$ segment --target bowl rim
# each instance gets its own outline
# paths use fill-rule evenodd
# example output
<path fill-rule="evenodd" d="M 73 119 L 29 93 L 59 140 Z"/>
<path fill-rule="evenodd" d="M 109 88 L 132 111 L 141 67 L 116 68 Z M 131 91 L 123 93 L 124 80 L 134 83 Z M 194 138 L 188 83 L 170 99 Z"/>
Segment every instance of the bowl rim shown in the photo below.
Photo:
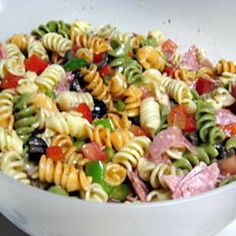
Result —
<path fill-rule="evenodd" d="M 154 208 L 171 207 L 169 206 L 181 205 L 187 203 L 193 202 L 204 198 L 208 198 L 222 193 L 230 190 L 234 187 L 236 190 L 236 181 L 227 185 L 217 188 L 207 192 L 202 193 L 198 195 L 185 198 L 161 201 L 157 202 L 135 203 L 130 204 L 118 203 L 110 203 L 112 202 L 101 203 L 90 201 L 85 201 L 85 200 L 73 197 L 66 197 L 58 195 L 30 185 L 24 184 L 10 177 L 3 173 L 0 173 L 0 179 L 3 179 L 9 186 L 13 186 L 17 189 L 21 191 L 26 191 L 30 194 L 35 194 L 38 192 L 38 196 L 47 198 L 50 200 L 63 202 L 64 204 L 68 203 L 73 204 L 82 204 L 82 206 L 90 206 L 94 208 L 113 209 L 119 208 L 119 210 L 133 209 Z"/>

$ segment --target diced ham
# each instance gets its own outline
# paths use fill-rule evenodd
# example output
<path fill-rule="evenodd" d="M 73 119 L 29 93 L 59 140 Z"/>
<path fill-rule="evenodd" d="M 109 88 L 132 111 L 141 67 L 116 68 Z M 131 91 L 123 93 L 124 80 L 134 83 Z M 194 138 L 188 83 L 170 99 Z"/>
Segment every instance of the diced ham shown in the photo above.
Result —
<path fill-rule="evenodd" d="M 197 70 L 203 67 L 211 67 L 209 68 L 214 69 L 214 67 L 212 63 L 206 58 L 203 58 L 200 62 L 198 56 L 199 52 L 199 48 L 197 46 L 193 45 L 194 46 L 191 46 L 187 52 L 182 56 L 181 63 L 180 63 L 181 65 L 186 67 L 191 70 Z"/>
<path fill-rule="evenodd" d="M 135 191 L 135 192 L 140 200 L 140 201 L 145 202 L 146 200 L 147 195 L 148 191 L 147 187 L 144 182 L 140 179 L 137 173 L 138 172 L 128 172 L 128 174 L 127 174 L 130 181 Z"/>
<path fill-rule="evenodd" d="M 5 54 L 3 45 L 0 43 L 0 59 L 4 59 L 5 58 Z"/>
<path fill-rule="evenodd" d="M 177 198 L 188 197 L 196 195 L 204 192 L 209 191 L 215 188 L 220 176 L 220 171 L 216 162 L 209 166 L 202 162 L 197 166 L 184 177 L 184 178 L 177 176 L 169 175 L 168 177 L 167 175 L 162 177 L 163 179 L 169 187 L 172 192 L 172 198 L 176 199 Z"/>
<path fill-rule="evenodd" d="M 216 124 L 222 126 L 224 126 L 235 123 L 236 125 L 236 115 L 235 115 L 230 111 L 226 109 L 221 109 L 217 111 L 216 116 Z"/>
<path fill-rule="evenodd" d="M 72 73 L 68 72 L 67 72 L 65 77 L 62 79 L 60 81 L 57 86 L 55 90 L 55 94 L 57 95 L 62 92 L 65 91 L 69 91 L 71 84 L 74 78 L 74 75 Z"/>
<path fill-rule="evenodd" d="M 172 126 L 162 131 L 155 137 L 153 141 L 149 147 L 149 151 L 150 159 L 157 163 L 162 161 L 165 157 L 164 153 L 172 147 L 184 147 L 190 151 L 190 152 L 195 153 L 196 151 L 194 146 L 183 136 L 182 132 L 178 127 L 174 126 Z"/>

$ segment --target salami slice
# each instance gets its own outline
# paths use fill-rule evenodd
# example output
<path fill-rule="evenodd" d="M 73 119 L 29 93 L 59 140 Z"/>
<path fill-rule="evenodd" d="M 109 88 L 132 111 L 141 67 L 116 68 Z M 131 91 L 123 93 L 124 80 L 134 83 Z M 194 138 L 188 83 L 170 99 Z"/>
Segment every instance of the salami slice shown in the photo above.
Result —
<path fill-rule="evenodd" d="M 193 196 L 213 189 L 215 188 L 218 181 L 220 175 L 220 171 L 216 162 L 209 166 L 202 162 L 191 171 L 183 178 L 178 176 L 163 176 L 163 179 L 169 187 L 173 194 L 172 193 L 172 198 L 177 198 Z"/>
<path fill-rule="evenodd" d="M 195 147 L 183 136 L 182 132 L 178 127 L 174 126 L 172 126 L 160 132 L 154 139 L 149 148 L 149 155 L 151 160 L 155 160 L 156 161 L 160 160 L 165 159 L 165 152 L 171 148 L 172 147 L 183 147 L 187 148 L 190 152 L 195 153 Z"/>
<path fill-rule="evenodd" d="M 140 179 L 137 173 L 138 172 L 128 172 L 128 174 L 127 174 L 130 181 L 135 191 L 135 192 L 140 200 L 140 201 L 145 202 L 146 200 L 147 195 L 148 191 L 147 187 L 144 182 Z"/>

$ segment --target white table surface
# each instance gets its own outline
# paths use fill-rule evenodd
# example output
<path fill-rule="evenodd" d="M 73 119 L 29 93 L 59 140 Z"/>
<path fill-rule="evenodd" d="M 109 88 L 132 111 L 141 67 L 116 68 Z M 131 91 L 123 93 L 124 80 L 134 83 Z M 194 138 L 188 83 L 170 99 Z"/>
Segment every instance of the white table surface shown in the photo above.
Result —
<path fill-rule="evenodd" d="M 5 217 L 3 217 L 0 213 L 0 235 L 5 236 L 5 235 L 14 236 L 26 236 L 28 235 L 24 233 L 15 226 L 8 221 L 7 221 Z M 236 221 L 235 221 L 232 223 L 227 227 L 215 236 L 236 236 Z"/>

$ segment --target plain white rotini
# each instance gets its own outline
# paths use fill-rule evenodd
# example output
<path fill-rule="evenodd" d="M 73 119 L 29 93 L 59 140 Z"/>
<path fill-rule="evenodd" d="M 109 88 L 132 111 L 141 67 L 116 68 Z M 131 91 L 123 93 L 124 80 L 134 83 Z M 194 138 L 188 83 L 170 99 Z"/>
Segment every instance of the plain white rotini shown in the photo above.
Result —
<path fill-rule="evenodd" d="M 92 95 L 90 93 L 84 92 L 65 91 L 64 91 L 57 95 L 56 102 L 58 106 L 61 110 L 66 110 L 70 108 L 75 107 L 82 103 L 86 103 L 89 106 L 90 110 L 93 110 L 94 104 Z"/>
<path fill-rule="evenodd" d="M 223 87 L 217 87 L 210 95 L 210 97 L 205 99 L 208 102 L 212 104 L 214 108 L 218 110 L 219 109 L 224 108 L 222 107 L 227 107 L 233 104 L 235 101 L 234 97 L 230 94 L 228 90 Z"/>
<path fill-rule="evenodd" d="M 44 35 L 42 39 L 43 45 L 46 49 L 50 50 L 57 53 L 58 54 L 62 57 L 64 57 L 66 52 L 72 48 L 72 41 L 68 39 L 65 38 L 59 34 L 55 33 L 48 33 Z"/>
<path fill-rule="evenodd" d="M 69 135 L 73 137 L 82 138 L 87 138 L 88 136 L 86 130 L 86 126 L 91 126 L 87 119 L 82 118 L 82 114 L 77 112 L 68 112 L 70 113 L 64 112 L 55 112 L 46 119 L 46 128 L 52 129 L 54 131 L 61 134 Z"/>
<path fill-rule="evenodd" d="M 228 85 L 236 82 L 236 74 L 228 72 L 224 72 L 220 75 L 222 76 L 219 76 L 219 80 L 225 85 Z"/>
<path fill-rule="evenodd" d="M 76 19 L 72 24 L 70 28 L 70 36 L 73 43 L 77 34 L 78 35 L 82 33 L 86 33 L 91 27 L 92 26 L 88 23 L 84 21 Z"/>
<path fill-rule="evenodd" d="M 166 154 L 172 159 L 180 159 L 182 158 L 185 151 L 186 151 L 185 148 L 179 148 L 175 147 L 175 148 L 173 147 L 169 149 L 166 151 Z"/>
<path fill-rule="evenodd" d="M 19 76 L 20 76 L 24 75 L 25 71 L 24 61 L 25 57 L 22 53 L 18 46 L 15 44 L 6 44 L 5 48 L 6 58 L 5 67 L 6 65 L 6 70 L 12 74 Z"/>
<path fill-rule="evenodd" d="M 165 189 L 161 189 L 157 190 L 153 190 L 149 192 L 146 198 L 147 202 L 151 202 L 162 201 L 171 199 L 171 192 Z"/>
<path fill-rule="evenodd" d="M 39 89 L 43 91 L 48 90 L 53 90 L 57 85 L 60 80 L 64 77 L 65 77 L 65 71 L 62 66 L 55 64 L 51 64 L 53 65 L 48 66 L 41 75 L 37 77 L 36 82 L 36 83 L 39 87 Z"/>
<path fill-rule="evenodd" d="M 36 94 L 38 91 L 38 86 L 35 81 L 36 81 L 37 77 L 37 75 L 36 73 L 31 71 L 27 71 L 23 79 L 21 79 L 18 83 L 17 89 L 16 89 L 19 94 L 29 93 L 32 94 Z"/>
<path fill-rule="evenodd" d="M 160 112 L 160 108 L 159 104 L 155 101 L 153 97 L 148 97 L 150 98 L 145 98 L 142 102 L 140 108 L 140 121 L 141 127 L 145 128 L 147 130 L 154 136 L 156 132 L 159 128 L 161 124 Z"/>
<path fill-rule="evenodd" d="M 150 68 L 152 69 L 147 69 L 143 74 L 145 78 L 144 82 L 148 89 L 154 93 L 156 97 L 158 102 L 163 105 L 167 107 L 171 106 L 170 105 L 170 100 L 168 95 L 166 92 L 165 88 L 162 86 L 161 85 L 161 80 L 162 76 L 160 72 L 156 69 Z"/>
<path fill-rule="evenodd" d="M 6 66 L 6 61 L 7 60 L 3 59 L 1 60 L 0 61 L 0 78 L 4 78 L 5 75 L 7 71 Z"/>
<path fill-rule="evenodd" d="M 5 128 L 0 127 L 0 149 L 2 152 L 6 151 L 13 150 L 20 154 L 23 152 L 23 143 L 19 137 L 18 137 L 17 133 L 13 130 L 3 129 Z"/>
<path fill-rule="evenodd" d="M 191 112 L 194 112 L 196 109 L 196 105 L 193 100 L 193 95 L 192 97 L 191 89 L 187 84 L 182 81 L 174 79 L 171 78 L 165 75 L 163 75 L 161 81 L 161 86 L 163 86 L 166 90 L 166 91 L 170 98 L 174 99 L 178 104 L 187 104 Z"/>
<path fill-rule="evenodd" d="M 114 155 L 113 160 L 114 163 L 118 163 L 124 166 L 125 166 L 128 171 L 132 171 L 132 168 L 135 168 L 138 164 L 138 160 L 144 155 L 148 148 L 151 142 L 151 140 L 145 136 L 138 136 L 140 137 L 135 137 L 133 138 L 124 145 L 119 152 L 118 152 Z"/>
<path fill-rule="evenodd" d="M 91 184 L 85 192 L 85 193 L 82 194 L 82 196 L 85 200 L 89 201 L 102 202 L 107 202 L 108 200 L 108 196 L 106 192 L 104 190 L 101 185 L 97 183 L 92 183 L 94 184 Z"/>
<path fill-rule="evenodd" d="M 140 178 L 146 181 L 150 182 L 151 186 L 155 189 L 159 189 L 157 188 L 161 187 L 166 189 L 167 187 L 166 183 L 165 182 L 162 178 L 163 175 L 178 175 L 176 168 L 174 166 L 170 166 L 166 164 L 162 163 L 158 164 L 157 165 L 149 161 L 144 159 L 145 158 L 140 158 L 138 162 L 138 167 L 137 167 Z"/>
<path fill-rule="evenodd" d="M 107 25 L 102 25 L 96 28 L 93 33 L 100 37 L 107 39 L 111 39 L 113 36 L 114 38 L 114 36 L 116 32 L 116 28 L 114 27 L 110 24 L 105 24 Z"/>
<path fill-rule="evenodd" d="M 0 168 L 2 172 L 21 182 L 25 184 L 30 184 L 30 182 L 28 178 L 26 173 L 24 171 L 24 167 L 22 158 L 17 151 L 9 151 L 0 154 Z"/>
<path fill-rule="evenodd" d="M 32 56 L 33 54 L 38 56 L 42 59 L 48 61 L 49 59 L 48 55 L 41 41 L 37 40 L 31 40 L 28 44 L 27 49 L 28 53 L 28 57 Z"/>
<path fill-rule="evenodd" d="M 14 104 L 13 100 L 15 95 L 16 95 L 16 91 L 13 89 L 6 89 L 0 92 L 0 126 L 5 128 L 12 129 L 14 124 L 13 108 Z"/>

